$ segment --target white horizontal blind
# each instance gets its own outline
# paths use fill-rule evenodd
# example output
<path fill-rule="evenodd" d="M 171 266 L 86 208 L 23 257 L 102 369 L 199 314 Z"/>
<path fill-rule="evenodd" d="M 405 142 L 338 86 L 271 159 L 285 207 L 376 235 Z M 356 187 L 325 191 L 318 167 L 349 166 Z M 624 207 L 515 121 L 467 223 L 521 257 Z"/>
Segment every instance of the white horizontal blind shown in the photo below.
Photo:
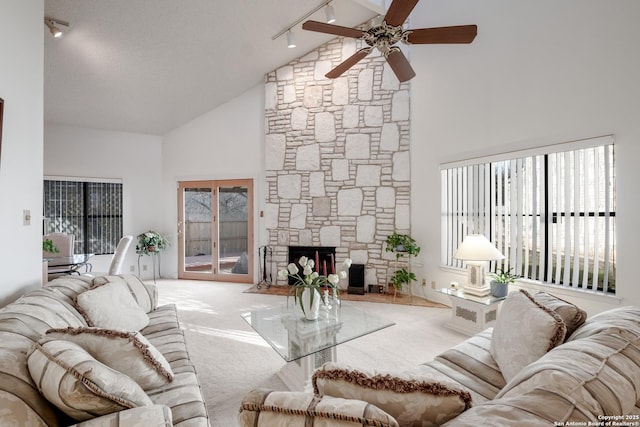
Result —
<path fill-rule="evenodd" d="M 599 145 L 589 144 L 573 150 L 543 154 L 537 153 L 507 160 L 503 154 L 500 160 L 442 168 L 442 250 L 442 264 L 453 267 L 462 267 L 461 262 L 452 258 L 458 246 L 467 234 L 476 233 L 485 234 L 505 256 L 504 260 L 492 264 L 492 269 L 503 268 L 523 277 L 542 282 L 603 292 L 615 292 L 615 205 L 614 146 L 611 142 Z M 461 184 L 457 177 L 464 177 Z"/>

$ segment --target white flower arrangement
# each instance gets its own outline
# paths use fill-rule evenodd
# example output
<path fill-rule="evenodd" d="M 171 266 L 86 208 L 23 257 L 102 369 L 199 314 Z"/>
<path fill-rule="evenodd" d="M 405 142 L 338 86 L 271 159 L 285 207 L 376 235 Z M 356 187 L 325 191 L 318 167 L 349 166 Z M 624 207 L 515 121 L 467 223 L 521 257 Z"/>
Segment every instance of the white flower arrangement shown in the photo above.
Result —
<path fill-rule="evenodd" d="M 324 303 L 328 302 L 324 300 L 325 296 L 323 290 L 330 288 L 335 296 L 339 296 L 339 290 L 338 286 L 340 279 L 347 278 L 347 271 L 352 264 L 352 260 L 348 258 L 343 261 L 341 270 L 336 273 L 328 274 L 327 276 L 321 275 L 316 271 L 314 271 L 315 266 L 315 261 L 303 256 L 298 260 L 298 264 L 303 268 L 302 275 L 300 274 L 300 270 L 295 263 L 288 264 L 287 268 L 283 269 L 278 272 L 278 277 L 282 279 L 286 279 L 291 276 L 295 281 L 290 290 L 290 294 L 293 295 L 295 303 L 299 303 L 304 314 L 305 309 L 300 297 L 304 289 L 316 290 L 319 292 Z M 315 292 L 310 292 L 310 306 L 313 302 Z"/>

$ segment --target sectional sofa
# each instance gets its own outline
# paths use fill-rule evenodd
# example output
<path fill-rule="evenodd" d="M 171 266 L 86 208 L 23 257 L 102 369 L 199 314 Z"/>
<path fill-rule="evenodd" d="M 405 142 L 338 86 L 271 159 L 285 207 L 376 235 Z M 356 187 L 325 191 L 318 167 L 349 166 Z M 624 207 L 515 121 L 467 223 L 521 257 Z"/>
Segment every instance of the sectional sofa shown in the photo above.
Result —
<path fill-rule="evenodd" d="M 106 426 L 161 426 L 202 427 L 209 426 L 209 418 L 194 367 L 189 357 L 174 305 L 158 306 L 156 287 L 144 283 L 132 275 L 99 277 L 67 276 L 53 280 L 42 288 L 25 294 L 16 301 L 0 309 L 0 426 L 61 426 L 76 425 L 85 427 Z"/>
<path fill-rule="evenodd" d="M 494 327 L 487 329 L 439 355 L 435 359 L 406 372 L 383 372 L 329 362 L 316 371 L 311 379 L 314 392 L 292 392 L 257 389 L 247 395 L 241 405 L 239 419 L 242 426 L 305 426 L 311 419 L 329 425 L 373 425 L 381 427 L 443 425 L 448 427 L 495 426 L 640 426 L 640 307 L 622 307 L 603 312 L 588 318 L 583 310 L 548 293 L 531 294 L 521 290 L 510 294 L 504 302 Z"/>

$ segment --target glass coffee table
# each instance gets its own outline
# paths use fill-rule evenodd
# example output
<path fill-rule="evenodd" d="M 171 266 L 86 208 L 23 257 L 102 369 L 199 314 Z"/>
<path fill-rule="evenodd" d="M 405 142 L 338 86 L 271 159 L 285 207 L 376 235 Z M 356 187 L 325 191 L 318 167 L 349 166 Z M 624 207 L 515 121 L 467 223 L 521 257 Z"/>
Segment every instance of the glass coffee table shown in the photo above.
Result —
<path fill-rule="evenodd" d="M 316 369 L 326 362 L 337 360 L 336 346 L 343 343 L 391 326 L 395 323 L 343 302 L 338 306 L 334 306 L 328 309 L 320 307 L 320 316 L 316 321 L 305 320 L 301 310 L 290 301 L 289 304 L 244 313 L 242 316 L 251 326 L 287 363 L 278 374 L 290 390 L 303 390 Z"/>

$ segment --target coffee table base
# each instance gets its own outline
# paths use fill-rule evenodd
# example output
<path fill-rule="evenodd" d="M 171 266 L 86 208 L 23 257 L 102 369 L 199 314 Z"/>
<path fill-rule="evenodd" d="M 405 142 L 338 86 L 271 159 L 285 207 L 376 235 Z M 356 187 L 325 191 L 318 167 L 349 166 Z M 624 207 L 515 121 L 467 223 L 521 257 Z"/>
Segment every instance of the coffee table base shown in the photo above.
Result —
<path fill-rule="evenodd" d="M 335 346 L 304 357 L 302 358 L 285 364 L 278 373 L 278 377 L 282 380 L 289 390 L 294 391 L 312 391 L 311 378 L 315 370 L 320 367 L 325 363 L 337 360 L 337 351 Z"/>

